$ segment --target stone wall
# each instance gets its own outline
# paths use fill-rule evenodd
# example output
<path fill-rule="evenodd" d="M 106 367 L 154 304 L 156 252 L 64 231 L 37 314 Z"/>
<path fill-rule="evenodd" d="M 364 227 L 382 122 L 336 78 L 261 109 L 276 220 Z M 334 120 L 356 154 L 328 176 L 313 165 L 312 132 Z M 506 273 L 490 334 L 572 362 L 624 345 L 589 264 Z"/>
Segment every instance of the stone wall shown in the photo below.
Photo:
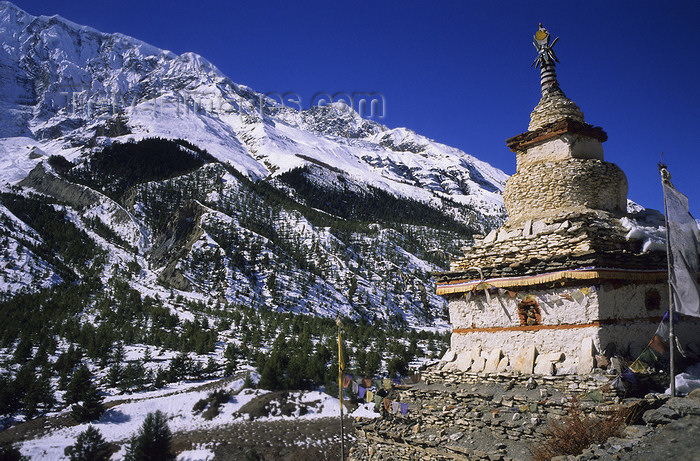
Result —
<path fill-rule="evenodd" d="M 613 163 L 592 159 L 571 158 L 567 160 L 538 163 L 521 170 L 507 180 L 504 193 L 504 203 L 508 213 L 509 222 L 519 222 L 530 219 L 556 215 L 563 210 L 580 208 L 584 209 L 601 210 L 617 213 L 624 213 L 626 209 L 627 192 L 628 186 L 626 177 L 623 171 Z"/>
<path fill-rule="evenodd" d="M 463 297 L 450 300 L 449 305 L 451 325 L 456 328 L 516 327 L 521 325 L 518 313 L 518 306 L 524 298 L 529 297 L 537 303 L 541 311 L 541 325 L 548 325 L 587 324 L 599 319 L 599 299 L 598 295 L 599 287 L 582 287 L 586 293 L 581 293 L 580 288 L 567 286 L 553 289 L 535 288 L 529 289 L 525 287 L 516 292 L 512 291 L 513 297 L 505 290 L 495 290 L 487 299 L 482 289 L 475 291 L 468 300 Z M 575 290 L 578 301 L 569 294 Z M 636 317 L 642 312 L 635 312 Z"/>
<path fill-rule="evenodd" d="M 481 239 L 475 239 L 473 246 L 465 248 L 465 257 L 453 260 L 450 266 L 451 273 L 437 274 L 438 282 L 461 278 L 479 279 L 479 273 L 468 270 L 473 266 L 480 267 L 485 278 L 529 275 L 590 266 L 648 270 L 666 268 L 666 257 L 664 252 L 642 252 L 643 240 L 635 240 L 636 236 L 627 237 L 628 230 L 624 228 L 618 218 L 606 212 L 583 212 L 571 211 L 548 217 L 538 217 L 518 223 L 510 222 Z"/>
<path fill-rule="evenodd" d="M 616 289 L 610 284 L 577 287 L 571 286 L 560 288 L 521 291 L 514 299 L 499 290 L 490 295 L 489 302 L 481 292 L 467 300 L 453 297 L 448 303 L 453 329 L 450 348 L 460 357 L 453 366 L 463 371 L 471 370 L 476 371 L 518 370 L 524 373 L 536 372 L 544 374 L 567 373 L 588 373 L 595 365 L 595 356 L 607 350 L 628 359 L 636 357 L 651 339 L 658 326 L 668 302 L 662 301 L 660 306 L 650 311 L 646 306 L 647 292 L 657 292 L 665 301 L 666 289 L 665 283 L 622 286 Z M 700 329 L 700 320 L 685 319 L 678 329 L 683 345 L 693 340 L 693 329 Z M 537 324 L 523 324 L 519 310 L 527 301 L 537 306 L 539 318 Z"/>
<path fill-rule="evenodd" d="M 619 398 L 605 385 L 610 381 L 608 376 L 531 377 L 510 373 L 483 374 L 471 373 L 460 373 L 432 370 L 426 373 L 421 384 L 408 389 L 393 389 L 388 398 L 406 403 L 409 409 L 406 415 L 385 414 L 383 418 L 357 420 L 355 425 L 358 441 L 349 459 L 358 460 L 450 460 L 459 459 L 520 460 L 529 458 L 528 447 L 537 440 L 547 422 L 558 419 L 565 415 L 570 397 L 595 392 L 596 400 L 581 401 L 584 411 L 591 412 L 604 409 L 619 402 Z"/>
<path fill-rule="evenodd" d="M 350 452 L 350 460 L 439 460 L 517 461 L 531 459 L 531 450 L 540 444 L 548 427 L 568 415 L 574 400 L 582 412 L 594 418 L 602 418 L 616 413 L 626 415 L 625 424 L 619 436 L 610 437 L 604 443 L 593 443 L 580 454 L 554 458 L 580 461 L 611 460 L 663 459 L 676 457 L 687 458 L 688 453 L 698 452 L 700 430 L 700 390 L 691 391 L 687 397 L 671 397 L 662 394 L 648 393 L 644 397 L 624 398 L 613 393 L 608 385 L 610 376 L 598 375 L 583 377 L 525 377 L 512 374 L 459 374 L 429 370 L 423 383 L 413 387 L 390 390 L 390 398 L 407 403 L 410 410 L 406 415 L 383 414 L 381 418 L 358 418 L 355 423 L 357 442 Z M 666 386 L 668 375 L 658 375 L 658 384 Z"/>
<path fill-rule="evenodd" d="M 596 346 L 591 347 L 599 332 L 596 326 L 566 330 L 523 331 L 515 332 L 509 331 L 495 332 L 479 331 L 468 333 L 453 333 L 451 337 L 451 349 L 457 353 L 457 360 L 445 366 L 450 370 L 480 372 L 486 369 L 492 372 L 519 371 L 526 374 L 537 373 L 547 375 L 567 374 L 578 373 L 580 363 L 584 374 L 590 372 L 595 366 L 595 354 L 599 350 Z"/>
<path fill-rule="evenodd" d="M 495 290 L 487 299 L 482 290 L 466 296 L 449 300 L 450 321 L 453 327 L 451 349 L 458 358 L 448 368 L 477 371 L 517 370 L 524 373 L 552 374 L 557 373 L 587 373 L 596 366 L 595 357 L 606 352 L 630 359 L 636 357 L 650 341 L 668 307 L 668 287 L 665 282 L 624 284 L 615 282 L 592 285 L 571 285 L 554 288 L 527 289 L 518 291 Z M 677 326 L 679 338 L 684 345 L 696 341 L 695 333 L 700 327 L 700 319 L 685 319 Z M 531 301 L 539 311 L 538 325 L 524 325 L 518 310 L 524 299 Z"/>
<path fill-rule="evenodd" d="M 507 332 L 493 332 L 479 331 L 471 333 L 453 334 L 451 338 L 451 349 L 455 354 L 455 360 L 446 366 L 448 370 L 480 372 L 487 370 L 494 372 L 519 370 L 524 373 L 532 373 L 546 375 L 555 375 L 577 373 L 589 373 L 593 368 L 607 364 L 617 369 L 631 363 L 651 340 L 658 323 L 640 321 L 622 325 L 607 325 L 601 328 L 591 327 L 567 330 Z M 676 333 L 684 348 L 695 353 L 700 352 L 697 336 L 697 332 L 700 328 L 700 320 L 689 319 L 676 326 Z"/>

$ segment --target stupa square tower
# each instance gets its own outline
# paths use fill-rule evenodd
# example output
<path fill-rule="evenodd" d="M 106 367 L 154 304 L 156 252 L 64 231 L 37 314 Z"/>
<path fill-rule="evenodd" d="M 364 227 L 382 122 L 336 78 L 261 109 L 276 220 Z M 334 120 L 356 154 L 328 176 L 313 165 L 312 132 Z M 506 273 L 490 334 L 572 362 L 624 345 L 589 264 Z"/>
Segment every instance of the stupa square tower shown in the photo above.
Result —
<path fill-rule="evenodd" d="M 504 225 L 465 249 L 465 256 L 451 262 L 450 271 L 439 274 L 437 292 L 448 299 L 452 327 L 451 349 L 457 359 L 446 366 L 462 371 L 491 372 L 509 370 L 545 374 L 588 372 L 612 355 L 633 356 L 647 345 L 668 307 L 667 267 L 664 247 L 653 239 L 654 231 L 663 232 L 664 216 L 653 210 L 627 213 L 627 177 L 618 166 L 604 160 L 602 143 L 608 139 L 604 129 L 586 123 L 579 107 L 564 94 L 557 81 L 555 70 L 556 59 L 548 31 L 540 25 L 534 41 L 539 54 L 535 62 L 541 69 L 542 98 L 531 114 L 528 131 L 508 139 L 506 143 L 516 155 L 517 172 L 507 181 L 504 196 L 508 219 Z M 700 326 L 696 319 L 678 325 L 678 336 L 686 338 Z"/>

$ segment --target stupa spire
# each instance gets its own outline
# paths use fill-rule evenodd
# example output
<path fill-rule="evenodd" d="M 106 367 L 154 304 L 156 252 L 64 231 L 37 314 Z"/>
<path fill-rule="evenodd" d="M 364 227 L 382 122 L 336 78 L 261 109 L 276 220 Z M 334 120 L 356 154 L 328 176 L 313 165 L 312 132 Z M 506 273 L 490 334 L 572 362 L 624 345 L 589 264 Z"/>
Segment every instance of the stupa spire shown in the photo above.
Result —
<path fill-rule="evenodd" d="M 559 38 L 552 40 L 549 31 L 540 23 L 538 29 L 534 35 L 533 44 L 537 50 L 537 57 L 531 65 L 540 68 L 542 98 L 531 114 L 531 120 L 528 130 L 533 131 L 539 129 L 551 123 L 567 118 L 584 123 L 584 117 L 579 107 L 564 94 L 559 85 L 556 74 L 555 66 L 559 61 L 553 49 Z"/>
<path fill-rule="evenodd" d="M 554 52 L 553 48 L 559 39 L 559 36 L 550 42 L 551 36 L 548 30 L 543 27 L 542 23 L 539 23 L 539 28 L 534 35 L 533 44 L 537 50 L 538 54 L 532 65 L 540 69 L 541 79 L 541 90 L 543 95 L 549 92 L 558 90 L 559 86 L 556 75 L 555 64 L 559 61 Z"/>

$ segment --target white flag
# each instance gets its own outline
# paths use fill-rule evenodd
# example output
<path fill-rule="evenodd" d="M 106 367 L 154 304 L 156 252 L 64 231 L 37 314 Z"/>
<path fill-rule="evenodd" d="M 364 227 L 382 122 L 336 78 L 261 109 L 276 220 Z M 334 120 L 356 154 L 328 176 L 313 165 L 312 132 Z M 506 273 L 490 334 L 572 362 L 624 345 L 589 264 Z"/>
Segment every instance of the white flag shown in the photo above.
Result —
<path fill-rule="evenodd" d="M 668 178 L 663 183 L 665 195 L 668 226 L 667 232 L 670 248 L 669 263 L 671 268 L 670 275 L 675 307 L 676 311 L 682 314 L 700 317 L 700 291 L 697 284 L 698 264 L 698 242 L 700 233 L 697 223 L 690 214 L 687 197 L 675 189 Z"/>

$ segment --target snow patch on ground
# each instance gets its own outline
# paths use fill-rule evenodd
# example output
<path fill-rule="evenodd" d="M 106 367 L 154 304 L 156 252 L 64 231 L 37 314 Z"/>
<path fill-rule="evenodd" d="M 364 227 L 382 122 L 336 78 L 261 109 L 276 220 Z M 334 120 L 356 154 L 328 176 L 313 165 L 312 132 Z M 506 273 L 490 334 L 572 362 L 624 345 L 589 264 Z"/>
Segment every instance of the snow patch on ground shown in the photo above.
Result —
<path fill-rule="evenodd" d="M 202 417 L 192 413 L 192 407 L 199 399 L 205 399 L 213 390 L 173 392 L 169 387 L 163 390 L 140 394 L 133 394 L 132 399 L 109 408 L 98 421 L 92 423 L 93 427 L 99 430 L 107 441 L 124 443 L 138 430 L 147 414 L 158 410 L 166 414 L 171 432 L 188 431 L 205 428 L 212 428 L 235 421 L 232 413 L 256 396 L 251 393 L 241 393 L 232 397 L 229 401 L 221 406 L 219 415 L 210 421 L 205 421 Z M 61 429 L 40 438 L 25 442 L 21 448 L 22 454 L 32 459 L 61 459 L 65 448 L 73 444 L 78 435 L 87 428 L 89 424 L 81 424 L 76 426 Z M 240 391 L 245 380 L 239 379 L 224 387 L 234 392 Z"/>
<path fill-rule="evenodd" d="M 250 421 L 249 415 L 237 412 L 246 404 L 256 398 L 269 392 L 264 390 L 243 389 L 244 379 L 240 379 L 218 387 L 232 392 L 232 397 L 219 407 L 219 414 L 208 421 L 192 411 L 194 404 L 201 399 L 206 399 L 214 389 L 198 390 L 187 390 L 193 387 L 199 388 L 203 383 L 186 383 L 179 386 L 170 386 L 161 390 L 134 394 L 123 400 L 125 396 L 115 396 L 105 400 L 113 404 L 98 421 L 92 423 L 93 427 L 99 430 L 107 441 L 125 444 L 141 425 L 147 414 L 158 410 L 166 414 L 171 432 L 188 432 L 203 429 L 214 430 L 218 427 Z M 42 437 L 22 443 L 21 453 L 33 460 L 45 460 L 66 459 L 63 455 L 65 448 L 75 443 L 78 434 L 86 429 L 89 424 L 81 424 L 76 426 L 63 428 Z M 338 399 L 319 391 L 290 391 L 290 400 L 309 405 L 307 414 L 301 415 L 295 414 L 290 416 L 273 415 L 255 419 L 258 421 L 274 421 L 339 417 L 340 411 Z M 208 460 L 213 458 L 213 453 L 208 447 L 199 447 L 180 454 L 177 459 L 181 461 Z M 348 416 L 355 417 L 376 417 L 381 416 L 373 411 L 373 404 L 363 404 Z M 125 453 L 123 444 L 121 450 L 111 459 L 121 459 Z"/>
<path fill-rule="evenodd" d="M 182 452 L 177 456 L 177 461 L 208 461 L 214 459 L 214 452 L 208 449 L 204 448 L 202 449 L 190 450 Z"/>
<path fill-rule="evenodd" d="M 379 413 L 374 411 L 374 403 L 365 403 L 360 405 L 357 409 L 350 414 L 353 418 L 357 417 L 370 418 L 376 418 L 381 416 Z"/>

